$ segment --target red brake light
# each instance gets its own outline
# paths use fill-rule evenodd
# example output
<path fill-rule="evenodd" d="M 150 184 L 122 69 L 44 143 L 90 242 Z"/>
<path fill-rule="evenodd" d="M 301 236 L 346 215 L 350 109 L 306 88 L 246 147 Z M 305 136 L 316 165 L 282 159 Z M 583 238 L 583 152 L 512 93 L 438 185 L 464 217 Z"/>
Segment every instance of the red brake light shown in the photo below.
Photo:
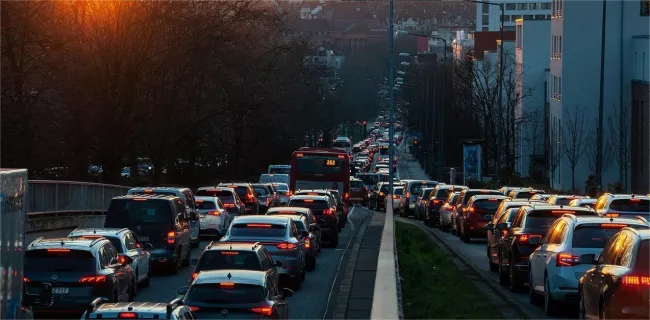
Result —
<path fill-rule="evenodd" d="M 248 224 L 245 226 L 249 227 L 254 228 L 270 228 L 273 226 L 270 224 Z"/>
<path fill-rule="evenodd" d="M 118 315 L 118 318 L 123 319 L 135 319 L 137 318 L 137 314 L 133 312 L 123 312 Z"/>
<path fill-rule="evenodd" d="M 305 155 L 301 153 L 299 153 L 295 155 L 298 157 L 302 157 Z"/>
<path fill-rule="evenodd" d="M 235 207 L 235 204 L 233 203 L 227 203 L 223 205 L 225 206 L 223 207 L 230 208 Z"/>
<path fill-rule="evenodd" d="M 615 218 L 619 217 L 619 214 L 615 213 L 609 213 L 605 214 L 605 216 L 611 218 Z"/>
<path fill-rule="evenodd" d="M 556 210 L 552 210 L 552 213 L 555 214 L 575 214 L 575 211 Z"/>
<path fill-rule="evenodd" d="M 530 238 L 538 237 L 540 238 L 543 236 L 539 235 L 523 234 L 519 234 L 521 235 L 518 235 L 518 241 L 521 243 L 526 243 L 528 242 Z"/>
<path fill-rule="evenodd" d="M 406 194 L 406 198 L 410 198 L 410 192 L 407 191 Z"/>
<path fill-rule="evenodd" d="M 251 311 L 252 312 L 261 314 L 266 316 L 270 316 L 272 313 L 272 308 L 270 307 L 262 307 L 260 308 L 254 308 L 250 309 Z"/>
<path fill-rule="evenodd" d="M 641 200 L 642 199 L 634 198 L 629 200 L 631 202 L 640 202 Z"/>
<path fill-rule="evenodd" d="M 169 231 L 167 234 L 167 243 L 170 244 L 174 244 L 175 242 L 175 231 Z"/>
<path fill-rule="evenodd" d="M 228 251 L 222 251 L 221 254 L 224 255 L 238 255 L 238 252 Z"/>
<path fill-rule="evenodd" d="M 196 279 L 197 278 L 199 273 L 195 272 L 193 272 L 191 278 L 192 276 L 192 280 Z"/>
<path fill-rule="evenodd" d="M 305 199 L 304 202 L 307 203 L 312 203 L 315 201 L 311 199 Z"/>
<path fill-rule="evenodd" d="M 147 199 L 145 198 L 135 198 L 132 200 L 137 201 L 147 201 Z"/>
<path fill-rule="evenodd" d="M 89 276 L 80 278 L 79 283 L 88 283 L 86 284 L 93 283 L 103 283 L 106 281 L 106 277 L 103 275 L 99 276 Z"/>
<path fill-rule="evenodd" d="M 622 280 L 622 284 L 626 286 L 650 286 L 650 277 L 646 276 L 623 276 Z"/>
<path fill-rule="evenodd" d="M 200 308 L 198 307 L 193 306 L 189 306 L 190 310 L 193 312 L 200 310 Z"/>
<path fill-rule="evenodd" d="M 380 192 L 379 194 L 380 196 L 384 196 L 384 192 Z"/>
<path fill-rule="evenodd" d="M 474 213 L 475 212 L 475 208 L 473 207 L 469 207 L 468 210 L 469 213 Z"/>
<path fill-rule="evenodd" d="M 287 250 L 291 249 L 295 249 L 297 247 L 296 244 L 290 243 L 281 243 L 276 245 L 279 249 Z"/>
<path fill-rule="evenodd" d="M 310 238 L 306 238 L 305 241 L 305 248 L 307 249 L 311 248 L 311 242 Z"/>
<path fill-rule="evenodd" d="M 70 252 L 70 249 L 47 249 L 47 252 Z"/>
<path fill-rule="evenodd" d="M 222 214 L 218 211 L 211 211 L 207 214 L 215 216 L 219 216 Z"/>
<path fill-rule="evenodd" d="M 220 283 L 220 287 L 223 288 L 234 288 L 235 284 L 236 283 L 230 282 L 222 282 L 224 283 Z"/>
<path fill-rule="evenodd" d="M 24 283 L 28 283 L 31 281 L 26 277 L 23 278 Z"/>
<path fill-rule="evenodd" d="M 557 255 L 556 260 L 556 265 L 557 267 L 568 266 L 574 266 L 578 264 L 579 264 L 579 256 L 575 256 L 568 252 L 562 252 Z"/>
<path fill-rule="evenodd" d="M 329 215 L 333 214 L 332 210 L 330 209 L 325 209 L 323 212 L 323 214 Z"/>
<path fill-rule="evenodd" d="M 344 159 L 346 157 L 343 155 L 338 155 L 337 157 L 341 159 Z"/>
<path fill-rule="evenodd" d="M 434 200 L 433 202 L 434 204 L 438 204 L 441 203 L 441 200 Z"/>
<path fill-rule="evenodd" d="M 628 226 L 625 224 L 618 224 L 612 223 L 610 224 L 601 224 L 601 227 L 604 228 L 609 228 L 618 229 L 623 228 Z"/>
<path fill-rule="evenodd" d="M 345 197 L 346 200 L 349 199 L 349 193 L 346 192 L 344 197 Z"/>

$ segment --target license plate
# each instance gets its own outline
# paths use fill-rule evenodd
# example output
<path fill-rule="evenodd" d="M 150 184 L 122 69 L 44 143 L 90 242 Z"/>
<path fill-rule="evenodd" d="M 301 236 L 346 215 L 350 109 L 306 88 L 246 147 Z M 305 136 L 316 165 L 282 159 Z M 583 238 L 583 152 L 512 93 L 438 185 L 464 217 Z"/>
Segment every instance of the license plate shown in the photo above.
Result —
<path fill-rule="evenodd" d="M 137 238 L 142 242 L 147 242 L 149 241 L 149 237 L 147 236 L 141 236 Z"/>
<path fill-rule="evenodd" d="M 69 292 L 69 288 L 65 287 L 56 287 L 52 288 L 52 293 L 55 294 L 68 294 Z"/>

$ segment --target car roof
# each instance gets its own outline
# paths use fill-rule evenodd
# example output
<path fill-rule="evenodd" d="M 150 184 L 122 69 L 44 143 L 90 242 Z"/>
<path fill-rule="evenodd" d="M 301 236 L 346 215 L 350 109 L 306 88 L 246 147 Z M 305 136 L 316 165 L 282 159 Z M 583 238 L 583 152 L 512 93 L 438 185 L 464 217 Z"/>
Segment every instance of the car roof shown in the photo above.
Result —
<path fill-rule="evenodd" d="M 112 199 L 143 199 L 160 200 L 164 200 L 173 201 L 178 199 L 180 200 L 179 196 L 173 195 L 151 194 L 126 194 L 128 195 L 117 196 Z"/>
<path fill-rule="evenodd" d="M 248 216 L 239 216 L 235 218 L 232 222 L 233 224 L 256 223 L 269 223 L 286 225 L 289 220 L 285 217 L 270 215 L 269 216 L 263 215 L 250 215 Z"/>
<path fill-rule="evenodd" d="M 70 233 L 67 237 L 87 235 L 108 236 L 118 236 L 125 233 L 130 230 L 127 228 L 77 228 Z"/>
<path fill-rule="evenodd" d="M 76 250 L 91 251 L 94 246 L 110 240 L 103 238 L 92 239 L 75 237 L 45 238 L 41 237 L 33 241 L 27 248 L 27 250 L 54 249 L 60 248 L 61 249 L 67 249 Z"/>
<path fill-rule="evenodd" d="M 230 186 L 243 187 L 247 187 L 251 186 L 251 183 L 245 182 L 221 182 L 223 183 L 219 183 L 218 186 L 224 187 Z"/>
<path fill-rule="evenodd" d="M 309 208 L 299 207 L 280 206 L 282 207 L 277 207 L 269 208 L 267 212 L 290 212 L 307 213 L 311 211 Z"/>
<path fill-rule="evenodd" d="M 226 250 L 249 251 L 253 251 L 262 247 L 256 242 L 247 243 L 245 242 L 227 242 L 212 241 L 207 245 L 205 250 Z"/>
<path fill-rule="evenodd" d="M 626 227 L 625 230 L 629 230 L 638 235 L 641 239 L 641 240 L 645 240 L 650 239 L 650 229 L 638 229 L 630 228 Z"/>
<path fill-rule="evenodd" d="M 159 315 L 164 314 L 164 317 L 158 317 L 163 319 L 166 318 L 167 309 L 168 303 L 160 302 L 119 302 L 117 303 L 104 303 L 100 304 L 97 308 L 92 311 L 92 313 L 99 314 L 110 313 L 133 312 L 139 314 Z M 175 307 L 183 307 L 182 305 L 178 305 Z M 100 317 L 90 317 L 91 319 Z"/>
<path fill-rule="evenodd" d="M 168 191 L 181 192 L 186 191 L 191 189 L 184 187 L 134 187 L 128 190 L 128 192 L 137 191 L 141 191 L 139 190 L 146 191 L 144 190 L 160 191 Z"/>
<path fill-rule="evenodd" d="M 459 185 L 453 185 L 441 184 L 437 186 L 436 187 L 436 188 L 441 189 L 453 189 L 451 190 L 459 189 L 463 190 L 468 188 L 467 186 Z"/>
<path fill-rule="evenodd" d="M 329 197 L 324 195 L 293 195 L 290 200 L 307 200 L 305 199 L 328 201 L 329 199 Z"/>
<path fill-rule="evenodd" d="M 306 220 L 307 218 L 305 216 L 301 215 L 274 215 L 274 217 L 282 217 L 292 219 L 293 221 L 297 221 L 305 219 Z"/>
<path fill-rule="evenodd" d="M 218 186 L 204 186 L 206 187 L 201 187 L 197 189 L 197 191 L 201 190 L 205 190 L 207 191 L 211 190 L 218 191 L 225 191 L 234 192 L 234 189 L 230 187 Z"/>
<path fill-rule="evenodd" d="M 246 284 L 264 286 L 266 278 L 266 272 L 262 271 L 246 270 L 231 270 L 225 269 L 221 270 L 211 270 L 201 271 L 191 285 L 209 283 L 233 282 L 240 284 Z"/>
<path fill-rule="evenodd" d="M 493 189 L 486 189 L 472 188 L 468 188 L 460 191 L 473 192 L 497 192 L 503 194 L 503 193 L 497 190 Z"/>
<path fill-rule="evenodd" d="M 299 189 L 295 192 L 298 193 L 327 193 L 332 191 L 328 189 L 327 189 Z"/>
<path fill-rule="evenodd" d="M 500 199 L 504 200 L 508 198 L 507 196 L 501 195 L 484 195 L 480 194 L 482 195 L 475 195 L 471 197 L 476 199 L 474 200 L 496 199 Z"/>
<path fill-rule="evenodd" d="M 572 218 L 576 225 L 585 224 L 591 224 L 595 223 L 604 224 L 610 223 L 615 224 L 620 224 L 622 223 L 636 225 L 646 226 L 650 227 L 647 222 L 639 219 L 621 218 L 612 218 L 604 216 L 575 216 L 575 220 Z"/>
<path fill-rule="evenodd" d="M 565 205 L 553 205 L 546 203 L 537 203 L 533 202 L 533 203 L 527 205 L 529 208 L 530 206 L 532 210 L 569 210 L 574 211 L 589 212 L 593 212 L 595 213 L 593 209 L 589 208 L 581 207 L 577 207 Z"/>

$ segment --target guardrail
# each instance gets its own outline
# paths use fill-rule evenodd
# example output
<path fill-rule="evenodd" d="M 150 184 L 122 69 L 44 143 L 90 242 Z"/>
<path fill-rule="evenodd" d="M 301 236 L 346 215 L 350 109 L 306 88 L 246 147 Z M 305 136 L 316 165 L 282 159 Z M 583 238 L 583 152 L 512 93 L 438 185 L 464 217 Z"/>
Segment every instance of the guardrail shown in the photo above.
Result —
<path fill-rule="evenodd" d="M 47 180 L 29 180 L 28 193 L 28 216 L 33 217 L 40 215 L 84 213 L 98 213 L 106 211 L 113 197 L 126 194 L 130 187 L 115 185 L 69 181 Z"/>

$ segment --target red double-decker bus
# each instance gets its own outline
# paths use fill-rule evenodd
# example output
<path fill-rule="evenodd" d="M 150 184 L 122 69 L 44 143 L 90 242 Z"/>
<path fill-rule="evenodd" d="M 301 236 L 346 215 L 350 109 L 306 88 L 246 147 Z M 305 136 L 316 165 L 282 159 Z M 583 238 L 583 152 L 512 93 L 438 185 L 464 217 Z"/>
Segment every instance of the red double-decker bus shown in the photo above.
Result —
<path fill-rule="evenodd" d="M 293 153 L 291 162 L 290 185 L 290 191 L 316 189 L 337 190 L 344 200 L 345 213 L 347 214 L 349 207 L 350 185 L 350 159 L 345 150 L 333 148 L 316 148 L 304 147 Z"/>

